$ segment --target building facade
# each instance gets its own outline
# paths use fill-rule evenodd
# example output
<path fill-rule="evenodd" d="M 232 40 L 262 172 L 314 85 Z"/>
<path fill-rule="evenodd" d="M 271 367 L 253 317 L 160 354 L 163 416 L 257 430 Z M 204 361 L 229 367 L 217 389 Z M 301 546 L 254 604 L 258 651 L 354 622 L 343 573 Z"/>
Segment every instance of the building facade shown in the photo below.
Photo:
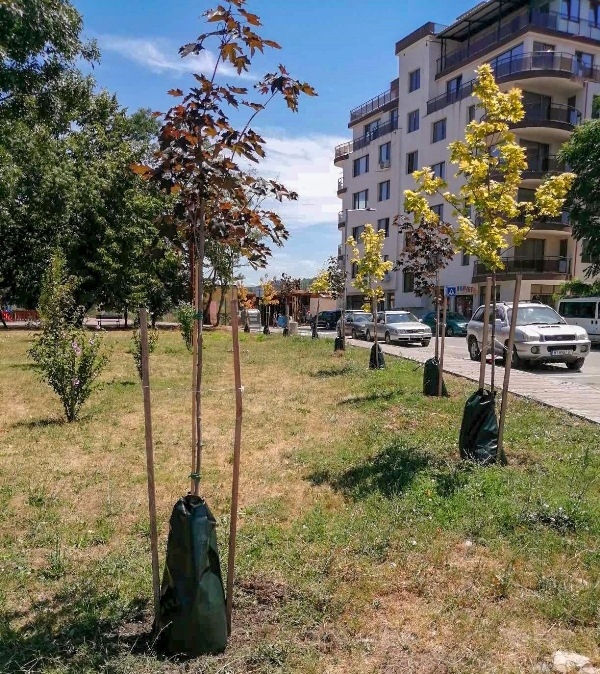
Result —
<path fill-rule="evenodd" d="M 448 28 L 429 22 L 396 43 L 395 51 L 398 61 L 398 77 L 392 81 L 388 90 L 349 112 L 353 139 L 335 148 L 334 164 L 342 170 L 337 189 L 343 204 L 337 221 L 342 242 L 337 253 L 347 272 L 347 307 L 361 305 L 362 297 L 351 285 L 353 271 L 344 242 L 351 233 L 357 239 L 366 221 L 387 232 L 383 254 L 394 262 L 405 241 L 393 224 L 395 216 L 403 213 L 404 190 L 414 188 L 413 171 L 427 165 L 446 180 L 452 193 L 459 189 L 455 166 L 449 163 L 448 143 L 464 137 L 466 125 L 477 115 L 472 89 L 477 66 L 489 62 L 503 91 L 516 86 L 522 90 L 526 117 L 513 129 L 519 143 L 527 149 L 527 164 L 518 198 L 525 201 L 547 175 L 564 170 L 556 158 L 559 149 L 580 122 L 593 116 L 594 98 L 600 95 L 600 0 L 486 0 L 461 16 Z M 505 269 L 498 273 L 498 300 L 512 300 L 516 273 L 523 273 L 522 300 L 537 299 L 550 303 L 558 285 L 571 278 L 583 276 L 586 267 L 584 246 L 572 238 L 567 212 L 558 218 L 536 222 L 523 245 L 503 251 Z M 456 289 L 449 308 L 469 316 L 481 301 L 487 270 L 472 256 L 459 253 L 441 275 L 441 284 Z M 399 269 L 386 274 L 384 308 L 430 309 L 431 299 L 414 296 L 411 275 Z M 434 197 L 429 201 L 445 221 L 453 223 L 450 207 Z"/>

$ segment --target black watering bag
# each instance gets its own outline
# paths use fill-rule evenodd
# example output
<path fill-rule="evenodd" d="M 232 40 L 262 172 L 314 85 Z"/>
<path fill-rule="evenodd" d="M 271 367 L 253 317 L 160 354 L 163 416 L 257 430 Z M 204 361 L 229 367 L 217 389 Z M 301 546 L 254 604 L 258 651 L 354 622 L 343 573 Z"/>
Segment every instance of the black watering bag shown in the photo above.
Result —
<path fill-rule="evenodd" d="M 495 406 L 495 394 L 485 389 L 480 389 L 471 395 L 465 405 L 459 439 L 460 458 L 474 461 L 485 465 L 497 462 L 499 432 Z"/>
<path fill-rule="evenodd" d="M 439 360 L 435 357 L 427 360 L 424 364 L 423 387 L 423 394 L 429 396 L 438 396 L 439 372 Z M 448 394 L 445 383 L 442 377 L 442 396 L 448 397 Z"/>
<path fill-rule="evenodd" d="M 216 521 L 204 500 L 198 496 L 187 495 L 176 503 L 171 516 L 166 561 L 161 590 L 160 609 L 161 644 L 169 653 L 193 656 L 224 651 L 227 644 L 227 627 L 225 597 L 217 546 Z"/>
<path fill-rule="evenodd" d="M 379 343 L 372 345 L 370 352 L 369 367 L 371 369 L 384 369 L 385 365 L 384 356 Z"/>

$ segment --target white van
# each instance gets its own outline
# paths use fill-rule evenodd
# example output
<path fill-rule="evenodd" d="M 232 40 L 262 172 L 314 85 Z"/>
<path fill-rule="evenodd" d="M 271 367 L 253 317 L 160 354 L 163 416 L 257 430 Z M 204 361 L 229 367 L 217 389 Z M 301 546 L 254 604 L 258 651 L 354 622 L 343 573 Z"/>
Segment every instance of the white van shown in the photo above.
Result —
<path fill-rule="evenodd" d="M 579 326 L 584 328 L 587 332 L 592 344 L 600 344 L 600 297 L 583 297 L 581 298 L 567 298 L 561 299 L 558 303 L 557 312 L 565 319 L 568 324 Z"/>

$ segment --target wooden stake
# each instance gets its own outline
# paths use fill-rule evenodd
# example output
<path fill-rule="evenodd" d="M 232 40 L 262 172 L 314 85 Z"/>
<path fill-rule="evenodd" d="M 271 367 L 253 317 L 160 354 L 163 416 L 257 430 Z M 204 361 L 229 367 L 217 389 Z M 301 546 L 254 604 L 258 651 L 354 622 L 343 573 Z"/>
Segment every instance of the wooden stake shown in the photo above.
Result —
<path fill-rule="evenodd" d="M 484 309 L 484 322 L 482 343 L 480 372 L 479 381 L 479 389 L 483 389 L 485 386 L 485 375 L 487 351 L 487 343 L 489 331 L 489 324 L 488 320 L 489 316 L 489 307 L 490 307 L 492 279 L 491 277 L 486 277 L 486 287 Z"/>
<path fill-rule="evenodd" d="M 237 288 L 234 288 L 235 294 L 231 304 L 232 336 L 233 344 L 234 376 L 236 411 L 234 441 L 234 453 L 232 487 L 228 560 L 226 607 L 228 634 L 231 634 L 231 625 L 235 558 L 237 527 L 238 503 L 241 445 L 242 419 L 243 412 L 241 372 L 239 342 L 238 309 Z"/>
<path fill-rule="evenodd" d="M 436 326 L 435 345 L 435 355 L 436 361 L 439 357 L 439 329 L 440 317 L 439 294 L 439 270 L 436 274 L 435 296 L 436 298 L 436 317 L 435 322 Z"/>
<path fill-rule="evenodd" d="M 438 366 L 438 389 L 437 393 L 438 397 L 441 397 L 443 392 L 443 367 L 445 344 L 445 330 L 447 311 L 447 303 L 446 298 L 443 294 L 442 324 L 441 344 L 439 361 Z"/>
<path fill-rule="evenodd" d="M 195 394 L 198 365 L 198 336 L 195 319 L 192 326 L 192 346 L 193 350 L 192 363 L 192 385 L 191 387 L 192 395 L 191 399 L 192 403 L 192 426 L 191 451 L 190 493 L 194 493 L 195 483 L 194 475 L 196 474 L 196 441 L 197 435 L 196 398 Z M 192 284 L 193 288 L 192 297 L 192 303 L 194 307 L 194 311 L 197 312 L 196 294 L 197 280 L 197 267 L 195 263 L 192 272 Z"/>
<path fill-rule="evenodd" d="M 506 354 L 505 355 L 505 365 L 500 416 L 499 422 L 498 445 L 498 452 L 501 464 L 506 465 L 507 461 L 503 446 L 503 439 L 505 420 L 508 402 L 508 392 L 512 363 L 512 357 L 517 320 L 518 307 L 522 277 L 520 273 L 516 277 L 509 336 Z"/>
<path fill-rule="evenodd" d="M 147 482 L 150 529 L 153 591 L 155 620 L 154 625 L 156 632 L 160 629 L 159 623 L 160 617 L 160 586 L 158 548 L 158 540 L 156 507 L 153 443 L 152 433 L 151 406 L 149 378 L 149 362 L 148 331 L 147 310 L 143 307 L 140 311 L 140 321 L 142 372 L 142 383 L 144 407 L 147 474 Z"/>

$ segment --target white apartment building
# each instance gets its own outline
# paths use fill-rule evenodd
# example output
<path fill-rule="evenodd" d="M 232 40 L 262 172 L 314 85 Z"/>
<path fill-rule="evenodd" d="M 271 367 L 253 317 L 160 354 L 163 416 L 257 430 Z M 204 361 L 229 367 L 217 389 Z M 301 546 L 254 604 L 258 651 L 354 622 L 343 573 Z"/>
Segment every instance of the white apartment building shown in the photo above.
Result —
<path fill-rule="evenodd" d="M 334 164 L 343 171 L 337 188 L 343 204 L 338 223 L 342 243 L 337 254 L 347 270 L 347 308 L 359 307 L 363 297 L 351 286 L 352 270 L 344 242 L 351 233 L 357 239 L 366 221 L 387 232 L 383 255 L 395 262 L 404 243 L 392 220 L 403 212 L 404 190 L 415 187 L 411 172 L 427 165 L 447 180 L 451 191 L 456 192 L 461 184 L 454 176 L 456 169 L 449 161 L 448 144 L 464 137 L 465 126 L 476 113 L 472 89 L 476 66 L 490 62 L 501 89 L 522 88 L 526 117 L 513 128 L 519 142 L 527 148 L 528 167 L 523 176 L 520 199 L 524 201 L 550 172 L 563 170 L 555 156 L 578 123 L 591 117 L 594 97 L 600 94 L 600 0 L 486 0 L 461 16 L 448 28 L 429 22 L 396 43 L 398 74 L 387 91 L 351 110 L 349 126 L 354 139 L 335 148 Z M 586 256 L 581 243 L 572 238 L 567 212 L 552 221 L 537 221 L 523 245 L 503 251 L 505 270 L 498 273 L 498 299 L 512 301 L 516 273 L 523 274 L 521 300 L 538 299 L 550 303 L 556 287 L 569 278 L 584 276 Z M 487 270 L 474 257 L 459 253 L 441 275 L 441 285 L 456 287 L 456 296 L 450 300 L 450 308 L 469 316 L 481 301 Z M 385 299 L 382 308 L 431 309 L 432 299 L 414 296 L 411 276 L 399 269 L 389 273 L 384 280 Z M 445 221 L 452 222 L 451 207 L 432 197 L 431 202 Z"/>

